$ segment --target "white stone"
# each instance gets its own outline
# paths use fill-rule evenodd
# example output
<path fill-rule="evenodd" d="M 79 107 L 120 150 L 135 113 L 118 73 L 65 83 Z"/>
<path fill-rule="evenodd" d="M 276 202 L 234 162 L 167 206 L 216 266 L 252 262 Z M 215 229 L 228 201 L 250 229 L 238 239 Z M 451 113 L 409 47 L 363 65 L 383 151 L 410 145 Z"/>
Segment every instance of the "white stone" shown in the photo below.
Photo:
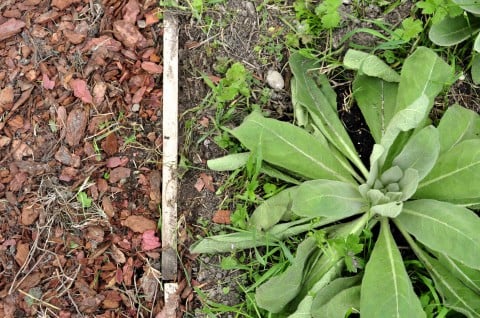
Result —
<path fill-rule="evenodd" d="M 134 112 L 138 112 L 140 109 L 140 105 L 138 103 L 134 103 L 136 104 L 133 104 L 131 109 L 133 113 Z"/>
<path fill-rule="evenodd" d="M 283 89 L 285 85 L 284 80 L 282 76 L 278 71 L 274 70 L 268 70 L 266 80 L 269 86 L 275 90 L 281 90 Z"/>

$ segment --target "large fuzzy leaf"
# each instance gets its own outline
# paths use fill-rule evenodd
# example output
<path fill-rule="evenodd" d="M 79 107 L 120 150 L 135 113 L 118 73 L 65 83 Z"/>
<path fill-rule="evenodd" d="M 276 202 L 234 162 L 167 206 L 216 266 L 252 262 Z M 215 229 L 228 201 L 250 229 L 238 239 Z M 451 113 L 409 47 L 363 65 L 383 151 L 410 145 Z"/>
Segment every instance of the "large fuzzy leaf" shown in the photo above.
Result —
<path fill-rule="evenodd" d="M 406 231 L 413 235 L 420 242 L 429 248 L 435 251 L 440 252 L 468 266 L 476 269 L 480 269 L 480 233 L 480 219 L 475 213 L 468 209 L 450 203 L 432 200 L 416 200 L 403 203 L 405 204 L 402 212 L 396 219 Z"/>
<path fill-rule="evenodd" d="M 299 245 L 297 251 L 296 255 L 291 265 L 287 269 L 287 270 L 279 275 L 272 278 L 256 289 L 255 300 L 260 307 L 274 313 L 280 313 L 298 293 L 301 288 L 304 273 L 304 269 L 307 261 L 312 252 L 317 248 L 316 243 L 314 238 L 308 238 Z"/>
<path fill-rule="evenodd" d="M 413 289 L 412 284 L 404 267 L 402 259 L 389 228 L 388 220 L 383 219 L 380 233 L 372 253 L 366 267 L 361 289 L 361 297 L 360 308 L 362 317 L 377 318 L 391 317 L 402 318 L 407 318 L 426 317 L 420 302 Z"/>
<path fill-rule="evenodd" d="M 470 318 L 476 318 L 480 317 L 480 294 L 475 293 L 449 272 L 449 270 L 442 265 L 439 261 L 431 257 L 425 253 L 421 253 L 420 258 L 434 280 L 435 286 L 443 298 L 445 306 L 463 314 Z"/>
<path fill-rule="evenodd" d="M 395 109 L 398 84 L 396 83 L 387 82 L 379 78 L 376 78 L 363 75 L 357 75 L 353 83 L 353 93 L 359 107 L 364 117 L 372 135 L 376 143 L 380 143 L 381 138 L 383 135 L 388 124 L 393 116 Z"/>
<path fill-rule="evenodd" d="M 352 49 L 349 49 L 346 54 L 343 62 L 345 67 L 356 70 L 361 74 L 367 75 L 371 77 L 375 77 L 389 82 L 400 82 L 400 76 L 384 62 L 381 59 L 374 55 Z"/>
<path fill-rule="evenodd" d="M 267 230 L 276 224 L 283 218 L 291 212 L 291 208 L 293 199 L 298 191 L 299 187 L 292 187 L 282 191 L 274 196 L 268 199 L 258 206 L 253 213 L 249 220 L 251 225 L 255 228 L 259 230 Z"/>
<path fill-rule="evenodd" d="M 466 11 L 470 12 L 474 14 L 480 14 L 480 1 L 478 0 L 453 0 L 453 2 L 457 4 L 459 6 Z"/>
<path fill-rule="evenodd" d="M 432 50 L 425 47 L 418 47 L 413 54 L 406 58 L 401 73 L 401 79 L 398 90 L 397 96 L 396 113 L 408 107 L 421 96 L 424 95 L 428 97 L 429 101 L 428 113 L 433 105 L 434 98 L 440 93 L 444 85 L 452 81 L 453 75 L 453 69 L 445 62 Z"/>
<path fill-rule="evenodd" d="M 449 257 L 444 255 L 445 254 L 438 253 L 437 257 L 440 263 L 452 274 L 464 284 L 469 288 L 480 296 L 480 270 L 476 270 L 466 266 L 457 261 L 454 260 Z"/>
<path fill-rule="evenodd" d="M 328 81 L 325 75 L 318 72 L 315 61 L 304 58 L 300 53 L 295 53 L 290 57 L 289 62 L 293 73 L 295 77 L 295 94 L 291 97 L 296 99 L 292 101 L 294 105 L 301 105 L 310 113 L 315 124 L 318 128 L 331 144 L 335 146 L 338 150 L 360 169 L 364 168 L 362 163 L 343 125 L 338 116 L 337 111 L 335 94 Z"/>
<path fill-rule="evenodd" d="M 446 16 L 443 20 L 436 24 L 432 25 L 432 26 L 429 32 L 429 37 L 432 42 L 438 45 L 443 46 L 451 46 L 460 43 L 473 36 L 474 33 L 478 31 L 479 23 L 478 19 L 469 16 L 459 15 L 461 16 L 452 17 Z"/>
<path fill-rule="evenodd" d="M 362 212 L 362 208 L 366 208 L 367 204 L 356 187 L 351 184 L 337 181 L 325 180 L 313 180 L 302 183 L 299 187 L 293 200 L 292 207 L 292 211 L 297 215 L 307 217 L 319 217 L 323 216 L 335 219 L 341 219 Z"/>
<path fill-rule="evenodd" d="M 415 169 L 418 173 L 419 180 L 421 180 L 428 174 L 435 164 L 439 154 L 440 149 L 439 136 L 437 129 L 432 126 L 429 126 L 424 128 L 410 138 L 407 143 L 403 148 L 399 155 L 394 158 L 392 165 L 400 167 L 404 172 L 409 168 Z"/>
<path fill-rule="evenodd" d="M 446 201 L 451 201 L 460 204 L 463 202 L 468 203 L 480 202 L 480 139 L 471 139 L 460 142 L 438 158 L 437 163 L 427 176 L 421 182 L 418 187 L 414 197 L 419 198 L 428 198 Z"/>
<path fill-rule="evenodd" d="M 360 282 L 360 276 L 354 276 L 352 277 L 344 277 L 336 279 L 319 291 L 312 302 L 311 311 L 311 316 L 315 318 L 344 318 L 347 312 L 348 311 L 353 308 L 359 310 L 360 304 L 360 291 L 361 287 L 357 284 Z"/>
<path fill-rule="evenodd" d="M 443 153 L 448 151 L 460 142 L 464 140 L 478 138 L 480 137 L 480 116 L 475 112 L 458 105 L 454 105 L 449 107 L 442 117 L 438 126 L 440 145 L 440 152 Z"/>
<path fill-rule="evenodd" d="M 401 132 L 406 132 L 414 129 L 420 126 L 427 116 L 429 109 L 429 100 L 426 95 L 422 95 L 417 99 L 404 109 L 396 113 L 388 125 L 384 135 L 381 140 L 381 144 L 383 148 L 390 151 L 389 147 L 390 148 L 397 138 Z M 382 155 L 385 156 L 386 152 Z"/>
<path fill-rule="evenodd" d="M 259 113 L 255 112 L 245 118 L 244 122 L 238 127 L 230 132 L 245 145 L 251 151 L 261 151 L 263 160 L 303 176 L 309 179 L 322 179 L 339 180 L 353 183 L 352 178 L 346 169 L 340 164 L 335 159 L 325 145 L 319 142 L 311 135 L 304 130 L 291 124 L 272 119 L 263 118 Z"/>

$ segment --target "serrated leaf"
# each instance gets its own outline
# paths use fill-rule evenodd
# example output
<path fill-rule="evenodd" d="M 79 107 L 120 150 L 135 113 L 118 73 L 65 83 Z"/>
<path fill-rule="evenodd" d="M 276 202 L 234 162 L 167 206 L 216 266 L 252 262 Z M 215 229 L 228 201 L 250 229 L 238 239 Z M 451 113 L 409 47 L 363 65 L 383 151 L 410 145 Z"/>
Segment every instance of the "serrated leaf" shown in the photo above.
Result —
<path fill-rule="evenodd" d="M 345 55 L 343 63 L 346 68 L 353 69 L 358 71 L 360 75 L 364 74 L 373 77 L 382 79 L 388 82 L 400 82 L 400 75 L 391 68 L 377 56 L 363 52 L 357 50 L 349 49 Z"/>
<path fill-rule="evenodd" d="M 415 293 L 411 282 L 406 271 L 400 254 L 389 228 L 388 220 L 382 220 L 380 233 L 369 260 L 366 266 L 361 288 L 361 293 L 360 308 L 362 317 L 377 318 L 389 317 L 404 318 L 426 317 L 419 300 Z"/>
<path fill-rule="evenodd" d="M 460 142 L 464 140 L 478 138 L 480 137 L 480 116 L 475 112 L 456 104 L 449 107 L 443 115 L 438 126 L 440 145 L 440 152 L 443 153 L 448 151 Z"/>
<path fill-rule="evenodd" d="M 292 211 L 297 215 L 307 217 L 319 217 L 323 216 L 335 219 L 341 219 L 362 212 L 362 208 L 366 207 L 366 203 L 359 192 L 357 187 L 352 184 L 328 180 L 312 180 L 301 184 L 293 200 L 292 207 Z"/>
<path fill-rule="evenodd" d="M 428 113 L 433 105 L 434 98 L 438 95 L 446 84 L 452 81 L 453 75 L 453 69 L 445 62 L 431 49 L 424 47 L 418 47 L 413 54 L 406 58 L 401 73 L 401 78 L 397 95 L 397 101 L 395 113 L 407 108 L 422 96 L 426 96 L 429 101 Z"/>
<path fill-rule="evenodd" d="M 257 147 L 262 147 L 261 151 L 262 156 L 265 161 L 303 176 L 309 179 L 322 179 L 339 180 L 349 182 L 353 182 L 349 173 L 331 154 L 326 146 L 318 141 L 311 135 L 304 130 L 291 124 L 272 119 L 265 118 L 258 113 L 255 112 L 245 118 L 244 122 L 238 127 L 230 132 L 245 145 L 250 151 L 257 151 Z"/>
<path fill-rule="evenodd" d="M 372 135 L 376 143 L 380 143 L 381 138 L 384 134 L 385 130 L 393 116 L 395 109 L 398 84 L 387 82 L 381 79 L 362 75 L 357 75 L 353 83 L 353 93 L 359 107 L 364 117 Z"/>
<path fill-rule="evenodd" d="M 431 126 L 427 126 L 411 137 L 403 148 L 399 155 L 397 155 L 394 159 L 391 165 L 400 167 L 404 171 L 410 168 L 415 169 L 418 173 L 419 180 L 422 180 L 431 170 L 435 164 L 439 154 L 440 150 L 439 133 L 435 127 Z"/>
<path fill-rule="evenodd" d="M 301 288 L 302 284 L 303 275 L 307 259 L 316 248 L 317 250 L 315 239 L 313 238 L 308 238 L 301 243 L 298 247 L 296 255 L 291 265 L 281 274 L 272 278 L 256 289 L 255 298 L 258 306 L 273 313 L 280 313 L 288 304 L 297 295 Z M 277 292 L 281 289 L 281 293 Z"/>
<path fill-rule="evenodd" d="M 250 218 L 250 225 L 259 230 L 267 230 L 279 222 L 286 214 L 291 213 L 291 208 L 293 199 L 298 191 L 299 187 L 292 187 L 282 191 L 274 196 L 268 199 L 258 206 L 255 210 Z"/>
<path fill-rule="evenodd" d="M 425 178 L 420 183 L 414 196 L 416 198 L 428 198 L 446 201 L 455 200 L 456 203 L 461 203 L 463 199 L 466 202 L 476 202 L 480 203 L 480 139 L 469 139 L 461 142 L 439 157 L 435 166 Z"/>
<path fill-rule="evenodd" d="M 426 200 L 405 201 L 403 211 L 396 219 L 406 231 L 413 235 L 420 242 L 429 248 L 435 251 L 440 252 L 473 268 L 480 269 L 480 234 L 480 218 L 473 212 L 469 209 L 445 202 L 424 199 Z"/>
<path fill-rule="evenodd" d="M 429 37 L 432 42 L 440 46 L 452 46 L 462 42 L 471 37 L 477 32 L 480 25 L 479 21 L 471 16 L 467 17 L 463 15 L 458 16 L 454 17 L 445 16 L 439 23 L 432 25 L 432 26 L 429 32 Z"/>

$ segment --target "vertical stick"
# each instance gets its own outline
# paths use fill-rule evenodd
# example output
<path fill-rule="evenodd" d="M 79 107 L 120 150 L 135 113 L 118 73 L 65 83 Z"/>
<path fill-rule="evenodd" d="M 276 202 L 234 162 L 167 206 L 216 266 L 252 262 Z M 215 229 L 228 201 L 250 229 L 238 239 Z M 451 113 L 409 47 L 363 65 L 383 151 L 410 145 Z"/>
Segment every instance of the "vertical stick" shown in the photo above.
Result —
<path fill-rule="evenodd" d="M 163 249 L 162 256 L 162 276 L 164 280 L 171 281 L 175 279 L 177 275 L 177 168 L 178 146 L 178 23 L 176 17 L 171 12 L 165 12 L 164 17 L 163 56 L 164 62 L 163 85 L 163 155 L 162 178 L 162 245 Z"/>

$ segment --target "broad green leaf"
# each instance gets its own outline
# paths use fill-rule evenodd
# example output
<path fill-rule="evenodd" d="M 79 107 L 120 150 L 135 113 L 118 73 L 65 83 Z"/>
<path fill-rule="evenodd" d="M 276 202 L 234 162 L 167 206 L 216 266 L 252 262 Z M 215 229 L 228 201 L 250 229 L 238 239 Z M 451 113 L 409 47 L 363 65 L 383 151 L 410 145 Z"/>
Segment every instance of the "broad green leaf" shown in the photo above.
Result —
<path fill-rule="evenodd" d="M 292 187 L 282 191 L 274 196 L 268 199 L 258 206 L 253 213 L 249 220 L 251 225 L 255 228 L 259 230 L 267 230 L 279 222 L 283 217 L 291 212 L 291 208 L 293 199 L 298 191 L 299 187 Z"/>
<path fill-rule="evenodd" d="M 343 260 L 336 260 L 328 255 L 322 254 L 319 261 L 315 264 L 321 263 L 320 267 L 324 269 L 323 273 L 320 277 L 314 276 L 313 280 L 308 274 L 305 278 L 307 285 L 302 286 L 302 291 L 297 298 L 289 305 L 294 307 L 294 312 L 287 318 L 311 318 L 312 316 L 311 311 L 315 293 L 317 293 L 331 282 L 338 277 L 342 269 L 343 264 Z M 310 286 L 312 287 L 305 287 Z"/>
<path fill-rule="evenodd" d="M 420 242 L 429 248 L 435 251 L 440 252 L 472 268 L 480 269 L 480 234 L 480 218 L 473 212 L 469 209 L 445 202 L 424 199 L 426 200 L 405 201 L 403 211 L 396 219 L 406 231 L 413 235 Z"/>
<path fill-rule="evenodd" d="M 474 46 L 474 48 L 473 46 L 474 51 L 478 52 L 476 53 L 480 52 L 480 33 L 478 34 L 477 35 L 475 39 Z"/>
<path fill-rule="evenodd" d="M 304 270 L 308 258 L 315 249 L 317 249 L 315 239 L 311 237 L 303 241 L 298 247 L 296 255 L 291 265 L 281 274 L 272 278 L 256 289 L 255 299 L 259 307 L 260 307 L 273 313 L 280 313 L 298 293 L 301 288 Z"/>
<path fill-rule="evenodd" d="M 317 318 L 344 318 L 346 315 L 346 313 L 353 312 L 359 312 L 360 306 L 360 300 L 361 286 L 354 286 L 349 288 L 348 288 L 341 291 L 330 300 L 330 301 L 319 308 L 315 308 L 315 304 L 312 304 L 312 317 Z"/>
<path fill-rule="evenodd" d="M 381 79 L 362 75 L 357 75 L 353 83 L 353 93 L 359 107 L 364 117 L 372 135 L 376 143 L 380 143 L 381 138 L 383 135 L 388 124 L 393 116 L 395 109 L 398 84 L 387 82 Z"/>
<path fill-rule="evenodd" d="M 299 187 L 293 200 L 292 206 L 292 210 L 296 215 L 308 217 L 318 217 L 323 216 L 335 219 L 341 219 L 362 212 L 362 210 L 367 204 L 359 192 L 357 187 L 351 184 L 337 181 L 325 180 L 313 180 L 302 183 Z"/>
<path fill-rule="evenodd" d="M 433 105 L 434 98 L 438 95 L 446 84 L 452 81 L 453 77 L 453 69 L 445 62 L 432 50 L 425 47 L 419 47 L 405 60 L 401 73 L 401 79 L 398 90 L 397 96 L 396 113 L 411 106 L 417 100 L 422 96 L 427 96 L 429 101 L 429 105 L 426 111 L 427 114 Z"/>
<path fill-rule="evenodd" d="M 314 123 L 331 144 L 335 146 L 338 150 L 360 169 L 366 176 L 367 172 L 356 151 L 341 121 L 338 116 L 336 104 L 336 96 L 325 75 L 318 72 L 315 61 L 304 58 L 300 53 L 293 53 L 289 60 L 290 65 L 295 78 L 296 89 L 294 97 L 297 99 L 291 102 L 295 105 L 302 105 L 310 113 Z"/>
<path fill-rule="evenodd" d="M 464 283 L 469 288 L 480 296 L 480 271 L 473 269 L 462 264 L 443 254 L 438 253 L 438 261 L 452 274 L 458 279 Z"/>
<path fill-rule="evenodd" d="M 435 166 L 419 185 L 414 197 L 419 198 L 428 198 L 446 201 L 455 200 L 455 203 L 468 202 L 480 202 L 480 139 L 471 139 L 460 142 L 439 157 Z"/>
<path fill-rule="evenodd" d="M 262 165 L 260 169 L 260 172 L 265 174 L 269 176 L 285 182 L 297 185 L 301 183 L 302 182 L 298 180 L 285 173 L 266 163 L 262 163 Z"/>
<path fill-rule="evenodd" d="M 303 129 L 288 123 L 266 118 L 255 112 L 245 118 L 244 122 L 238 127 L 230 132 L 245 145 L 250 151 L 256 151 L 259 144 L 262 148 L 261 151 L 263 160 L 272 164 L 286 169 L 310 179 L 324 179 L 339 180 L 353 183 L 352 178 L 346 169 L 340 164 L 335 159 L 328 150 L 328 147 L 319 142 L 311 135 Z"/>
<path fill-rule="evenodd" d="M 409 168 L 405 171 L 404 175 L 398 184 L 400 188 L 401 192 L 401 201 L 405 201 L 412 197 L 416 191 L 417 188 L 420 180 L 420 178 L 417 170 L 410 168 Z"/>
<path fill-rule="evenodd" d="M 465 315 L 470 318 L 476 318 L 480 317 L 480 294 L 475 293 L 456 278 L 437 260 L 431 257 L 426 253 L 422 253 L 419 257 L 422 261 L 432 277 L 436 288 L 442 296 L 445 306 Z"/>
<path fill-rule="evenodd" d="M 459 6 L 466 11 L 470 12 L 474 14 L 480 14 L 480 1 L 478 0 L 453 0 L 453 2 L 457 4 Z"/>
<path fill-rule="evenodd" d="M 452 46 L 462 42 L 469 38 L 478 31 L 479 23 L 478 19 L 474 18 L 471 16 L 458 15 L 460 16 L 452 17 L 446 16 L 443 20 L 436 24 L 432 25 L 432 26 L 429 32 L 429 37 L 432 42 L 438 45 L 443 46 Z"/>
<path fill-rule="evenodd" d="M 388 150 L 392 145 L 401 132 L 406 132 L 413 129 L 417 128 L 424 120 L 427 116 L 429 109 L 429 100 L 426 95 L 422 95 L 417 99 L 410 105 L 396 113 L 390 122 L 381 141 L 381 145 Z"/>
<path fill-rule="evenodd" d="M 381 225 L 380 233 L 369 260 L 366 266 L 361 288 L 361 295 L 360 308 L 362 317 L 377 318 L 391 317 L 404 318 L 426 317 L 420 302 L 413 289 L 412 284 L 403 264 L 402 258 L 391 233 L 389 226 L 388 220 L 383 219 Z"/>
<path fill-rule="evenodd" d="M 361 288 L 358 284 L 362 278 L 359 275 L 351 277 L 345 277 L 339 278 L 333 281 L 318 292 L 313 301 L 311 308 L 311 315 L 315 318 L 344 318 L 347 312 L 354 308 L 358 311 L 360 306 L 360 292 Z"/>
<path fill-rule="evenodd" d="M 443 115 L 438 126 L 440 145 L 440 152 L 443 153 L 448 151 L 460 142 L 467 139 L 480 138 L 480 116 L 475 112 L 458 105 L 454 105 L 449 107 Z"/>
<path fill-rule="evenodd" d="M 346 52 L 343 63 L 346 68 L 357 70 L 362 76 L 364 74 L 369 76 L 379 78 L 385 81 L 390 82 L 400 82 L 400 77 L 397 73 L 378 57 L 374 55 L 352 49 L 350 49 Z"/>
<path fill-rule="evenodd" d="M 403 148 L 399 155 L 395 157 L 392 164 L 399 167 L 404 171 L 410 168 L 414 169 L 418 172 L 419 180 L 422 180 L 430 171 L 433 167 L 438 157 L 440 149 L 439 134 L 436 128 L 432 126 L 427 126 L 411 137 Z"/>
<path fill-rule="evenodd" d="M 209 169 L 217 171 L 230 171 L 235 170 L 241 167 L 245 166 L 250 156 L 250 152 L 246 152 L 242 153 L 232 154 L 219 158 L 213 159 L 207 161 L 207 165 Z"/>
<path fill-rule="evenodd" d="M 403 205 L 403 202 L 388 202 L 388 203 L 376 205 L 371 207 L 371 209 L 370 209 L 373 214 L 377 214 L 381 216 L 392 218 L 396 217 L 401 213 Z"/>
<path fill-rule="evenodd" d="M 471 74 L 473 82 L 477 85 L 480 84 L 480 54 L 474 53 L 471 64 Z"/>

